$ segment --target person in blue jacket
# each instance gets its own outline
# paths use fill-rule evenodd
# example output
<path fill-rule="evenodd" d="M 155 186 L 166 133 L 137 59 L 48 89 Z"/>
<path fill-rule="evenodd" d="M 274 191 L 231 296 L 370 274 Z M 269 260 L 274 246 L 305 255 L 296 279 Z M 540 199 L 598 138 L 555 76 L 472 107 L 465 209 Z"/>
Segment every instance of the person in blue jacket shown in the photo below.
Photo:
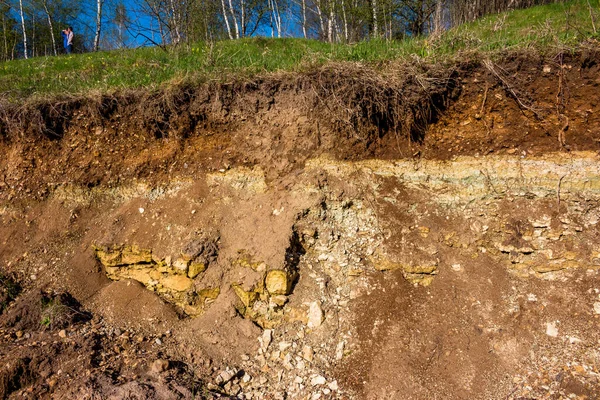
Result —
<path fill-rule="evenodd" d="M 71 27 L 66 28 L 68 29 L 62 30 L 61 34 L 63 38 L 63 44 L 67 54 L 71 54 L 73 50 L 73 35 L 74 37 L 73 28 Z"/>

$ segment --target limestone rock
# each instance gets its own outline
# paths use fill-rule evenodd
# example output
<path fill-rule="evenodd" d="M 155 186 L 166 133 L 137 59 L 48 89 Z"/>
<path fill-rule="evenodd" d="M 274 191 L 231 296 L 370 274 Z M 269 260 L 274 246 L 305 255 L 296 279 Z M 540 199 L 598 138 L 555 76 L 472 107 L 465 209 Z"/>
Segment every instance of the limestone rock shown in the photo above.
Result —
<path fill-rule="evenodd" d="M 192 280 L 185 276 L 179 275 L 171 275 L 163 278 L 160 283 L 162 284 L 165 289 L 171 290 L 179 292 L 184 292 L 191 288 L 193 284 Z"/>
<path fill-rule="evenodd" d="M 241 300 L 245 307 L 251 307 L 258 298 L 259 294 L 255 292 L 251 291 L 246 291 L 238 284 L 233 284 L 231 285 L 234 290 L 236 294 L 240 299 Z"/>
<path fill-rule="evenodd" d="M 185 274 L 188 270 L 188 268 L 190 261 L 188 258 L 183 257 L 179 257 L 173 262 L 173 266 L 176 270 L 181 272 Z"/>
<path fill-rule="evenodd" d="M 152 262 L 152 251 L 149 249 L 141 249 L 137 246 L 134 245 L 130 246 L 124 246 L 121 256 L 121 264 L 125 265 L 138 264 L 147 264 Z"/>
<path fill-rule="evenodd" d="M 169 361 L 167 360 L 162 359 L 158 359 L 153 362 L 153 363 L 151 367 L 151 372 L 157 374 L 158 374 L 167 370 L 168 370 L 169 366 Z"/>
<path fill-rule="evenodd" d="M 319 303 L 320 302 L 311 302 L 308 313 L 308 321 L 307 326 L 310 328 L 316 328 L 320 326 L 324 320 L 325 316 L 323 311 Z"/>
<path fill-rule="evenodd" d="M 271 294 L 276 295 L 287 295 L 291 293 L 292 282 L 292 278 L 286 271 L 282 270 L 272 270 L 267 273 L 265 280 L 266 290 Z"/>
<path fill-rule="evenodd" d="M 121 261 L 121 253 L 120 249 L 113 250 L 109 250 L 98 248 L 95 249 L 95 254 L 99 261 L 106 267 L 114 267 L 120 265 Z"/>
<path fill-rule="evenodd" d="M 314 386 L 324 385 L 326 382 L 326 378 L 320 375 L 316 375 L 311 378 L 311 385 Z"/>
<path fill-rule="evenodd" d="M 192 262 L 189 266 L 187 274 L 189 278 L 193 279 L 206 270 L 206 266 L 204 263 L 198 262 Z"/>
<path fill-rule="evenodd" d="M 260 339 L 261 347 L 262 350 L 265 351 L 267 350 L 272 340 L 272 332 L 274 332 L 270 329 L 265 329 Z"/>
<path fill-rule="evenodd" d="M 209 288 L 203 289 L 198 292 L 199 297 L 204 300 L 207 299 L 213 300 L 217 298 L 219 296 L 220 292 L 220 288 L 216 287 L 218 288 Z"/>
<path fill-rule="evenodd" d="M 556 322 L 550 322 L 546 324 L 546 334 L 551 337 L 557 337 L 559 333 L 558 329 L 556 325 Z"/>

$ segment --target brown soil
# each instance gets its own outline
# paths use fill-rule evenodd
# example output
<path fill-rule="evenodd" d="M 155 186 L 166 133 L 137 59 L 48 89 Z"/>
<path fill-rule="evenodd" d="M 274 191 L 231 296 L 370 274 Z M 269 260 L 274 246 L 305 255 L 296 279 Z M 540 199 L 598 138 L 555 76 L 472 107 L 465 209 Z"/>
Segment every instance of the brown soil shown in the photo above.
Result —
<path fill-rule="evenodd" d="M 0 114 L 0 398 L 193 398 L 245 394 L 246 398 L 415 398 L 563 398 L 570 395 L 598 399 L 598 316 L 589 308 L 598 291 L 598 248 L 596 176 L 588 176 L 580 188 L 563 174 L 548 194 L 506 194 L 490 176 L 499 171 L 486 171 L 488 197 L 464 203 L 443 203 L 447 189 L 431 189 L 428 177 L 416 188 L 401 180 L 427 162 L 499 156 L 521 160 L 559 152 L 574 162 L 600 150 L 600 54 L 594 46 L 576 53 L 544 57 L 530 53 L 510 54 L 499 60 L 439 66 L 391 64 L 382 72 L 358 65 L 329 66 L 303 75 L 274 75 L 243 82 L 177 87 L 158 93 L 135 93 L 4 106 Z M 208 298 L 204 312 L 193 319 L 168 293 L 151 292 L 136 280 L 110 281 L 92 246 L 132 245 L 152 251 L 154 265 L 170 264 L 206 235 L 217 238 L 214 259 L 193 282 L 193 295 L 219 287 L 218 298 Z M 284 271 L 293 282 L 291 293 L 277 294 L 264 289 L 264 273 L 271 270 Z M 545 254 L 569 266 L 567 275 L 552 279 L 530 266 Z M 414 167 L 395 176 L 369 175 L 374 167 L 359 162 L 374 159 L 393 165 L 409 160 Z M 410 269 L 377 268 L 377 255 L 410 265 Z M 536 232 L 555 247 L 523 251 Z M 266 304 L 264 310 L 244 304 L 236 285 Z M 561 342 L 539 329 L 560 320 Z M 316 303 L 325 314 L 322 327 L 309 319 Z M 274 328 L 272 346 L 258 340 L 272 324 Z M 537 226 L 533 218 L 549 218 L 549 224 Z M 420 268 L 435 265 L 434 276 Z M 569 269 L 574 259 L 586 267 Z M 524 278 L 526 267 L 536 271 Z"/>

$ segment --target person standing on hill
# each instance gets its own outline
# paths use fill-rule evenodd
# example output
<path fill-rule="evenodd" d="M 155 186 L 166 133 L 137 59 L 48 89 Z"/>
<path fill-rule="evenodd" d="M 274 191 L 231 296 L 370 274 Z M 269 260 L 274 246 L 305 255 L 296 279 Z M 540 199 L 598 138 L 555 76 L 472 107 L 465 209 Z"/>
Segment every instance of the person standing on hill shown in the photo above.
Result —
<path fill-rule="evenodd" d="M 68 29 L 62 30 L 61 34 L 63 38 L 63 43 L 67 54 L 71 54 L 73 49 L 73 35 L 74 37 L 73 28 L 71 27 L 66 28 Z"/>

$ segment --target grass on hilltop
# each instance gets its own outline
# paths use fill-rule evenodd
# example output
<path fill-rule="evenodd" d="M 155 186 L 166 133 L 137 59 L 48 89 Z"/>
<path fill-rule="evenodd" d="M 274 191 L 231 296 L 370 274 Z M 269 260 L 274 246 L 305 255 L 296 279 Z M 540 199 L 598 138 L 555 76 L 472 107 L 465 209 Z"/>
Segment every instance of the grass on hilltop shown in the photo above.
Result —
<path fill-rule="evenodd" d="M 165 51 L 157 47 L 121 50 L 53 57 L 44 57 L 0 63 L 0 100 L 18 101 L 26 98 L 62 94 L 81 94 L 92 90 L 106 92 L 122 89 L 155 88 L 165 84 L 184 81 L 202 82 L 211 79 L 226 79 L 236 76 L 250 76 L 266 72 L 283 71 L 299 71 L 330 62 L 341 62 L 345 61 L 375 63 L 416 55 L 434 61 L 453 56 L 460 52 L 494 53 L 500 50 L 530 48 L 545 50 L 574 48 L 581 42 L 600 38 L 593 30 L 587 0 L 574 0 L 494 15 L 451 29 L 438 38 L 413 38 L 400 41 L 371 40 L 350 45 L 326 43 L 312 40 L 255 38 L 211 43 L 199 43 L 186 47 L 172 48 Z M 600 23 L 599 0 L 590 0 L 598 26 Z"/>

